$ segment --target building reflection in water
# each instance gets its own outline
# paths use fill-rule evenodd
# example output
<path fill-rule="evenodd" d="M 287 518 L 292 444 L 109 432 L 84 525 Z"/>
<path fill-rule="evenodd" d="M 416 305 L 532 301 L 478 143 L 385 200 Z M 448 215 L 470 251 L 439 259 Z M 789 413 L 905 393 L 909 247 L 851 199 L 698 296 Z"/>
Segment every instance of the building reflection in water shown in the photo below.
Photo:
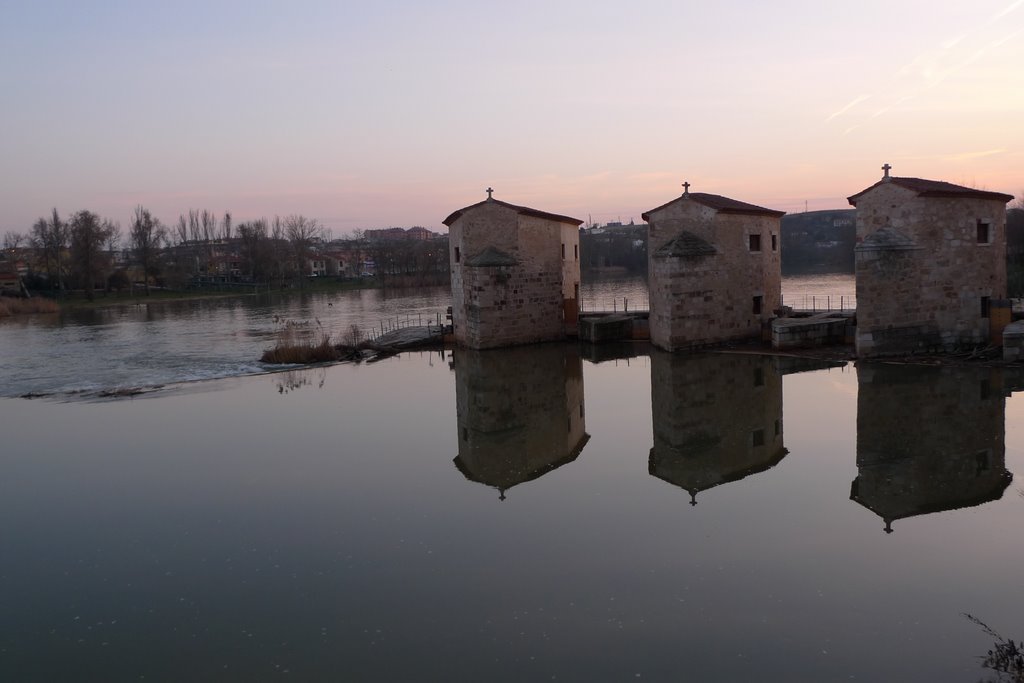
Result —
<path fill-rule="evenodd" d="M 694 506 L 698 493 L 722 484 L 738 480 L 773 467 L 787 454 L 783 441 L 782 376 L 775 359 L 767 356 L 739 354 L 677 355 L 655 350 L 651 354 L 652 405 L 654 444 L 649 457 L 649 474 L 689 491 Z"/>
<path fill-rule="evenodd" d="M 923 514 L 974 506 L 1000 499 L 1013 477 L 1005 468 L 1004 425 L 1004 377 L 1001 369 L 933 367 L 860 363 L 858 367 L 857 460 L 858 475 L 852 484 L 850 498 L 884 519 L 886 532 L 891 534 L 893 521 Z"/>
<path fill-rule="evenodd" d="M 585 429 L 584 389 L 581 358 L 576 345 L 542 344 L 520 347 L 479 351 L 461 348 L 454 351 L 459 451 L 453 463 L 468 479 L 497 489 L 501 500 L 505 499 L 508 489 L 541 476 L 576 459 L 590 438 Z"/>

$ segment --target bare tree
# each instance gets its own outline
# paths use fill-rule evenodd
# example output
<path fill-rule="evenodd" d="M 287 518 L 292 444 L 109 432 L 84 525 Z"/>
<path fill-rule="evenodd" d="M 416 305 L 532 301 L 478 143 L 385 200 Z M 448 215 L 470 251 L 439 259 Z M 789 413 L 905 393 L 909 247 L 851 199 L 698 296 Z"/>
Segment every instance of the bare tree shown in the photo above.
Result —
<path fill-rule="evenodd" d="M 216 239 L 217 225 L 217 220 L 215 215 L 210 211 L 204 209 L 201 213 L 200 218 L 202 228 L 203 240 L 207 243 L 211 243 Z"/>
<path fill-rule="evenodd" d="M 94 297 L 94 285 L 97 278 L 102 279 L 103 271 L 106 266 L 103 249 L 117 228 L 108 220 L 101 219 L 96 213 L 84 210 L 75 214 L 69 222 L 70 240 L 70 249 L 73 269 L 90 302 Z"/>
<path fill-rule="evenodd" d="M 221 222 L 221 239 L 228 242 L 232 237 L 232 217 L 229 211 L 225 213 Z"/>
<path fill-rule="evenodd" d="M 167 232 L 159 220 L 153 217 L 149 210 L 140 205 L 135 208 L 130 230 L 130 244 L 135 259 L 141 266 L 145 280 L 145 295 L 150 296 L 150 277 L 158 275 L 157 259 L 161 246 L 166 239 Z"/>
<path fill-rule="evenodd" d="M 176 238 L 179 245 L 187 245 L 188 241 L 188 225 L 187 218 L 183 214 L 179 216 L 175 229 Z"/>
<path fill-rule="evenodd" d="M 18 249 L 23 243 L 28 244 L 28 236 L 14 231 L 8 231 L 4 234 L 3 241 L 3 250 L 13 251 Z"/>
<path fill-rule="evenodd" d="M 285 234 L 290 245 L 295 264 L 295 268 L 299 279 L 300 287 L 304 285 L 306 265 L 313 252 L 313 245 L 322 238 L 323 228 L 315 219 L 311 219 L 301 215 L 291 215 L 284 219 Z"/>
<path fill-rule="evenodd" d="M 199 243 L 202 239 L 200 224 L 199 211 L 190 208 L 188 216 L 189 229 L 191 240 L 194 244 Z"/>
<path fill-rule="evenodd" d="M 247 223 L 238 224 L 237 231 L 241 246 L 241 251 L 246 270 L 250 279 L 257 282 L 265 281 L 270 277 L 272 266 L 272 260 L 271 247 L 268 235 L 268 225 L 265 218 Z"/>
<path fill-rule="evenodd" d="M 33 226 L 31 240 L 34 246 L 42 256 L 44 265 L 51 288 L 55 288 L 62 291 L 64 287 L 64 251 L 68 248 L 69 236 L 69 225 L 59 218 L 58 210 L 54 208 L 49 219 L 40 217 Z"/>

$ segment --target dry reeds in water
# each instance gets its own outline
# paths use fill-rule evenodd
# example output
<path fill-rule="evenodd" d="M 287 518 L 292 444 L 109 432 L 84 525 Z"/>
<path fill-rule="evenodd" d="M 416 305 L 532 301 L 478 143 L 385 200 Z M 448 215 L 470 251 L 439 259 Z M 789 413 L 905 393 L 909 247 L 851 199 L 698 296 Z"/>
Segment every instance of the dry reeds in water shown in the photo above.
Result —
<path fill-rule="evenodd" d="M 50 299 L 42 298 L 30 298 L 30 299 L 7 297 L 0 297 L 0 317 L 4 317 L 22 314 L 43 313 L 53 313 L 58 312 L 59 308 L 57 303 Z"/>
<path fill-rule="evenodd" d="M 304 330 L 308 323 L 304 324 L 287 321 L 279 332 L 277 342 L 274 347 L 265 351 L 261 357 L 261 362 L 276 364 L 307 364 L 336 361 L 340 359 L 341 355 L 331 342 L 329 334 L 323 331 L 321 323 L 317 321 L 317 332 Z"/>

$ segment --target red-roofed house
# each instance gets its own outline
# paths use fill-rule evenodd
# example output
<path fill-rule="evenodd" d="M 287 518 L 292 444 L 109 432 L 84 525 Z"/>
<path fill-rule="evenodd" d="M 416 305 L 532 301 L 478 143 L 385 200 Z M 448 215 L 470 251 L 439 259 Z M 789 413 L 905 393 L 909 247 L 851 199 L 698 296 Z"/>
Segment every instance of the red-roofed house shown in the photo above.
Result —
<path fill-rule="evenodd" d="M 693 348 L 738 339 L 758 337 L 773 311 L 781 305 L 781 264 L 779 248 L 780 220 L 784 213 L 713 194 L 689 192 L 689 182 L 681 196 L 641 215 L 648 224 L 648 252 L 650 307 L 650 335 L 653 344 L 668 351 Z"/>
<path fill-rule="evenodd" d="M 443 221 L 449 228 L 453 323 L 456 342 L 471 348 L 488 348 L 565 338 L 565 323 L 576 323 L 580 275 L 578 230 L 581 220 L 506 203 L 492 198 L 488 189 L 488 199 L 456 211 Z"/>
<path fill-rule="evenodd" d="M 857 325 L 856 344 L 858 356 L 901 354 L 924 350 L 952 350 L 958 347 L 987 344 L 990 338 L 990 302 L 1006 298 L 1006 203 L 1014 197 L 1010 195 L 919 178 L 891 177 L 886 163 L 882 180 L 847 199 L 857 210 L 857 244 L 855 252 L 857 299 Z"/>

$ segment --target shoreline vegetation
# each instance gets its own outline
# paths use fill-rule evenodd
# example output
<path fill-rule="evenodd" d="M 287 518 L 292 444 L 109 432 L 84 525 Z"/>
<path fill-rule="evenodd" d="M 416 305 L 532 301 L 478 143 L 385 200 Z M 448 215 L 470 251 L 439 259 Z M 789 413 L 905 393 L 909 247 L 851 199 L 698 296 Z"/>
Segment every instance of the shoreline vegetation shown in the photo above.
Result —
<path fill-rule="evenodd" d="M 10 317 L 17 315 L 40 314 L 50 314 L 59 312 L 60 306 L 54 301 L 50 299 L 40 297 L 34 298 L 23 298 L 7 297 L 0 297 L 0 318 Z"/>

